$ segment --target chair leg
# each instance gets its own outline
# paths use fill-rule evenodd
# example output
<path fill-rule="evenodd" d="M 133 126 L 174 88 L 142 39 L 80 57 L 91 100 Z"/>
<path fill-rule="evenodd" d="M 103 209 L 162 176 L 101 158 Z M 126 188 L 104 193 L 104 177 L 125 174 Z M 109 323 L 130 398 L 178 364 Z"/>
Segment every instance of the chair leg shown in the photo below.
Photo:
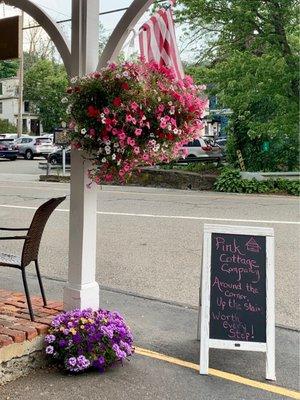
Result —
<path fill-rule="evenodd" d="M 35 263 L 36 271 L 39 283 L 40 289 L 42 295 L 43 301 L 44 306 L 47 306 L 47 303 L 45 294 L 42 281 L 39 269 L 38 260 L 35 260 Z"/>
<path fill-rule="evenodd" d="M 34 315 L 33 313 L 31 301 L 28 288 L 26 276 L 25 272 L 25 268 L 22 268 L 21 273 L 22 271 L 22 276 L 25 293 L 27 301 L 27 303 L 31 320 L 32 321 L 34 321 Z"/>

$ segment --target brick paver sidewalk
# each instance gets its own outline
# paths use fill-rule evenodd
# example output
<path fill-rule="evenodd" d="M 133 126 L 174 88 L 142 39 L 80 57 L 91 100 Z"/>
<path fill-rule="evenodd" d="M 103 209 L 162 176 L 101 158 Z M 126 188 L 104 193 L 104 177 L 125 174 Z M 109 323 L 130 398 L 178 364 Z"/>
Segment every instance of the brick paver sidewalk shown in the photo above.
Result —
<path fill-rule="evenodd" d="M 27 340 L 31 340 L 39 335 L 45 334 L 47 331 L 54 315 L 55 315 L 62 311 L 62 302 L 52 301 L 48 301 L 46 307 L 43 306 L 42 298 L 35 296 L 31 297 L 35 318 L 34 322 L 30 320 L 26 299 L 24 294 L 0 289 L 0 348 L 15 343 L 21 343 Z"/>

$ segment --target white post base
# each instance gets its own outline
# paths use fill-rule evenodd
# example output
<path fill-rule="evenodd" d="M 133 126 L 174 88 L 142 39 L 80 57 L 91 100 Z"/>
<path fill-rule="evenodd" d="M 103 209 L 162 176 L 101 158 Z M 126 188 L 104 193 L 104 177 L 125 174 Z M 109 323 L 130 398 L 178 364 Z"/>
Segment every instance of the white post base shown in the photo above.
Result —
<path fill-rule="evenodd" d="M 66 286 L 64 289 L 64 299 L 63 297 L 64 305 L 64 310 L 66 311 L 74 309 L 80 309 L 91 308 L 95 310 L 99 308 L 99 286 L 97 282 L 86 284 L 79 286 L 80 285 Z"/>

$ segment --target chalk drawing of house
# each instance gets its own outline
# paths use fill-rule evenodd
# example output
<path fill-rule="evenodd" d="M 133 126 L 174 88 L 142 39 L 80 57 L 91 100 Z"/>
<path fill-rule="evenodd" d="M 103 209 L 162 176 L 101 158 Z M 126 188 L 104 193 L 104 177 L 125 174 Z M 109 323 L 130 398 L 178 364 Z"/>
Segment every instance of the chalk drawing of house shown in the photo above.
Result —
<path fill-rule="evenodd" d="M 255 252 L 259 252 L 261 248 L 252 236 L 250 239 L 245 245 L 248 251 Z"/>

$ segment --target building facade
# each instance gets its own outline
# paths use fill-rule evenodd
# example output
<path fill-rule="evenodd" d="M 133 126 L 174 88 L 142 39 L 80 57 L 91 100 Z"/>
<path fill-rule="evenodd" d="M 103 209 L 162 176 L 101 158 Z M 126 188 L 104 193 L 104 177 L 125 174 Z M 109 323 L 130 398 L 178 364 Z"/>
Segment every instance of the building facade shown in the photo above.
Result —
<path fill-rule="evenodd" d="M 204 119 L 205 131 L 205 135 L 214 139 L 221 138 L 226 138 L 227 134 L 227 128 L 229 121 L 230 115 L 233 113 L 230 109 L 218 107 L 218 101 L 216 96 L 211 96 L 209 99 L 209 111 Z"/>
<path fill-rule="evenodd" d="M 17 127 L 18 117 L 19 86 L 19 81 L 18 77 L 12 77 L 0 79 L 0 119 L 5 120 L 9 122 Z M 22 107 L 22 119 L 23 133 L 31 133 L 36 135 L 40 134 L 42 130 L 39 118 L 33 105 L 28 101 L 24 99 Z"/>

